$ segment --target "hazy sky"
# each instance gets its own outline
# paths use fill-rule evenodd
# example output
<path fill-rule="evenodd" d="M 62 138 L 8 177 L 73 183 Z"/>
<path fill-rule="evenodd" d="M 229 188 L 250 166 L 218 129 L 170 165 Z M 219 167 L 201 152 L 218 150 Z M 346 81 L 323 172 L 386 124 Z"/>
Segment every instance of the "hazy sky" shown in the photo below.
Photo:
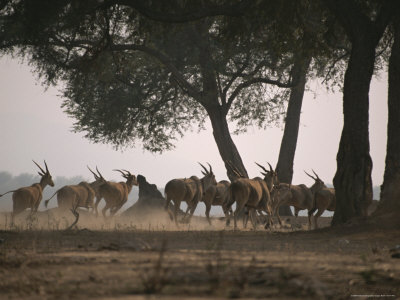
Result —
<path fill-rule="evenodd" d="M 199 134 L 195 131 L 187 133 L 185 137 L 177 143 L 175 149 L 160 155 L 152 154 L 141 149 L 127 149 L 123 152 L 114 150 L 111 145 L 93 144 L 84 138 L 82 133 L 77 134 L 70 131 L 74 120 L 67 117 L 60 107 L 62 100 L 57 89 L 51 88 L 46 91 L 36 80 L 29 67 L 7 57 L 2 57 L 0 61 L 0 171 L 7 171 L 15 175 L 22 173 L 36 173 L 37 169 L 32 162 L 32 158 L 41 164 L 45 158 L 53 176 L 63 176 L 70 177 L 81 174 L 84 178 L 92 177 L 85 165 L 98 166 L 105 178 L 120 181 L 122 177 L 111 169 L 120 168 L 128 169 L 135 174 L 142 174 L 151 182 L 163 187 L 169 179 L 194 175 L 200 176 L 201 169 L 196 162 L 211 162 L 218 181 L 226 178 L 226 172 L 213 138 L 211 127 Z M 316 94 L 306 93 L 303 105 L 298 143 L 295 159 L 293 183 L 313 184 L 311 180 L 302 171 L 314 169 L 325 182 L 331 182 L 336 170 L 336 156 L 343 123 L 341 94 L 327 94 L 323 87 L 314 82 L 311 87 Z M 374 166 L 372 176 L 374 185 L 381 185 L 383 177 L 386 143 L 387 109 L 387 91 L 386 74 L 379 80 L 375 78 L 372 83 L 370 94 L 370 131 L 371 153 Z M 233 137 L 250 176 L 259 176 L 259 170 L 254 161 L 264 164 L 268 161 L 275 167 L 278 157 L 284 127 L 259 130 L 251 127 L 247 133 Z"/>

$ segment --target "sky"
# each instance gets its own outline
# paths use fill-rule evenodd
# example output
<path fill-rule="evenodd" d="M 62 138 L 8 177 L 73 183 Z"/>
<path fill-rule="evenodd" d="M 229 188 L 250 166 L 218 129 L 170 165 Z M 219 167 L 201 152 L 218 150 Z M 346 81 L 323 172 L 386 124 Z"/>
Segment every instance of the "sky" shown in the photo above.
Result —
<path fill-rule="evenodd" d="M 138 148 L 130 148 L 123 151 L 116 151 L 111 145 L 95 144 L 84 138 L 82 133 L 73 133 L 72 128 L 74 121 L 66 115 L 61 107 L 62 100 L 59 88 L 51 87 L 46 90 L 38 81 L 29 66 L 4 55 L 0 60 L 0 171 L 6 171 L 14 175 L 25 173 L 37 174 L 37 167 L 33 164 L 32 159 L 41 164 L 45 158 L 53 176 L 81 176 L 88 179 L 92 177 L 86 166 L 97 167 L 106 179 L 119 181 L 123 178 L 112 169 L 128 169 L 131 173 L 144 175 L 150 183 L 154 183 L 161 188 L 172 178 L 189 177 L 193 175 L 201 176 L 201 168 L 196 162 L 209 162 L 213 167 L 217 180 L 227 179 L 226 172 L 213 138 L 211 126 L 208 121 L 206 131 L 188 133 L 176 143 L 176 148 L 162 154 L 153 154 Z M 300 128 L 294 166 L 293 184 L 303 183 L 309 186 L 314 182 L 302 172 L 315 170 L 326 183 L 331 183 L 336 170 L 336 156 L 343 124 L 342 105 L 342 93 L 330 94 L 315 81 L 310 84 L 311 92 L 306 92 L 303 103 Z M 370 98 L 370 140 L 373 165 L 372 177 L 374 185 L 381 185 L 383 178 L 386 144 L 387 110 L 387 79 L 384 73 L 380 78 L 374 78 L 371 85 Z M 269 162 L 276 167 L 283 130 L 283 126 L 260 130 L 250 127 L 247 133 L 232 137 L 241 155 L 250 177 L 259 176 L 259 168 L 253 163 L 256 161 L 265 165 Z"/>

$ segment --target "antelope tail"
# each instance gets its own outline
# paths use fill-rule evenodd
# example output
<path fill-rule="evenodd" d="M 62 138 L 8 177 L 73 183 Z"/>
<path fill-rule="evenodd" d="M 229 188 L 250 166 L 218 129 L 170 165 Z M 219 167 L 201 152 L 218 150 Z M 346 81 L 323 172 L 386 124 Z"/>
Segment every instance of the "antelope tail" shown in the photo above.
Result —
<path fill-rule="evenodd" d="M 9 191 L 3 194 L 0 194 L 0 198 L 1 197 L 9 193 L 11 193 L 16 191 L 18 190 L 13 190 Z"/>
<path fill-rule="evenodd" d="M 46 202 L 44 202 L 46 209 L 48 205 L 48 203 L 56 194 L 57 194 L 59 190 L 58 190 L 48 199 L 44 201 Z"/>

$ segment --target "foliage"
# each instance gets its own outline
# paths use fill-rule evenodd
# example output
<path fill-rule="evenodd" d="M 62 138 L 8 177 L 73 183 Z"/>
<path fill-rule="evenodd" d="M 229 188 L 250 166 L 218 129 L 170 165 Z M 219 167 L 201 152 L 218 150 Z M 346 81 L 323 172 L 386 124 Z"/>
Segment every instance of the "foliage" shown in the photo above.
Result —
<path fill-rule="evenodd" d="M 27 58 L 34 67 L 44 83 L 49 84 L 64 82 L 65 111 L 77 120 L 74 130 L 86 132 L 86 136 L 93 141 L 111 143 L 117 147 L 134 145 L 140 140 L 145 149 L 160 152 L 171 148 L 174 141 L 195 124 L 202 129 L 207 112 L 215 107 L 222 107 L 225 115 L 231 110 L 229 117 L 242 130 L 250 124 L 261 126 L 270 121 L 279 119 L 275 112 L 280 112 L 287 95 L 279 90 L 266 88 L 267 83 L 290 87 L 290 54 L 282 41 L 269 34 L 274 28 L 273 19 L 259 19 L 259 30 L 246 35 L 237 36 L 231 29 L 231 22 L 225 17 L 206 18 L 183 24 L 155 22 L 143 17 L 132 7 L 105 2 L 103 6 L 96 1 L 59 1 L 50 2 L 42 1 L 40 5 L 35 5 L 34 1 L 11 2 L 2 13 L 4 20 L 1 28 L 2 48 Z M 209 94 L 218 84 L 218 95 L 211 99 Z M 171 9 L 175 2 L 170 5 L 154 2 L 160 7 Z M 239 24 L 245 24 L 246 20 L 242 18 Z"/>

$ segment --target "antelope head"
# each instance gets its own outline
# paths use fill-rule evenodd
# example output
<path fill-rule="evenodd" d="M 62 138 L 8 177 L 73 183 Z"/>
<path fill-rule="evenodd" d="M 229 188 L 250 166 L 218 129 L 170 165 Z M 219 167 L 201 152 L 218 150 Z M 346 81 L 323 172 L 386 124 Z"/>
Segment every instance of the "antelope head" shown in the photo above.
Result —
<path fill-rule="evenodd" d="M 95 181 L 94 183 L 102 184 L 106 182 L 106 181 L 99 171 L 97 167 L 96 165 L 96 167 L 97 175 L 93 170 L 92 171 L 88 165 L 87 167 L 92 174 L 94 175 Z"/>
<path fill-rule="evenodd" d="M 260 173 L 264 176 L 264 180 L 267 184 L 269 189 L 273 189 L 271 188 L 275 185 L 279 185 L 279 181 L 278 176 L 276 171 L 274 170 L 269 162 L 267 162 L 269 166 L 269 170 L 268 170 L 264 167 L 256 162 L 255 162 L 257 166 L 259 166 L 263 171 Z"/>
<path fill-rule="evenodd" d="M 113 171 L 115 171 L 120 172 L 125 179 L 126 179 L 126 184 L 134 186 L 132 185 L 138 186 L 138 182 L 135 175 L 131 174 L 129 171 L 125 170 L 114 169 Z"/>
<path fill-rule="evenodd" d="M 88 165 L 87 167 L 89 170 L 93 175 L 95 179 L 95 181 L 90 183 L 91 187 L 95 190 L 96 196 L 97 198 L 101 198 L 100 195 L 99 191 L 99 187 L 107 182 L 101 174 L 98 169 L 96 165 L 96 167 L 97 175 L 93 170 L 92 171 Z"/>
<path fill-rule="evenodd" d="M 52 177 L 48 169 L 48 167 L 46 161 L 44 161 L 45 166 L 46 170 L 43 169 L 39 164 L 34 161 L 33 161 L 37 166 L 40 170 L 38 173 L 41 177 L 40 183 L 44 184 L 44 186 L 47 185 L 51 185 L 49 186 L 54 187 L 54 183 L 52 179 Z"/>
<path fill-rule="evenodd" d="M 203 187 L 203 194 L 204 194 L 208 187 L 212 185 L 216 185 L 217 183 L 214 173 L 213 173 L 211 165 L 208 163 L 207 163 L 209 166 L 209 170 L 203 165 L 200 163 L 199 163 L 202 168 L 203 168 L 202 173 L 204 176 L 201 180 Z"/>
<path fill-rule="evenodd" d="M 324 183 L 319 177 L 314 170 L 311 171 L 314 173 L 315 177 L 309 174 L 305 171 L 304 171 L 306 175 L 313 179 L 315 181 L 313 185 L 311 186 L 310 190 L 314 193 L 319 190 L 325 187 L 326 187 Z"/>

